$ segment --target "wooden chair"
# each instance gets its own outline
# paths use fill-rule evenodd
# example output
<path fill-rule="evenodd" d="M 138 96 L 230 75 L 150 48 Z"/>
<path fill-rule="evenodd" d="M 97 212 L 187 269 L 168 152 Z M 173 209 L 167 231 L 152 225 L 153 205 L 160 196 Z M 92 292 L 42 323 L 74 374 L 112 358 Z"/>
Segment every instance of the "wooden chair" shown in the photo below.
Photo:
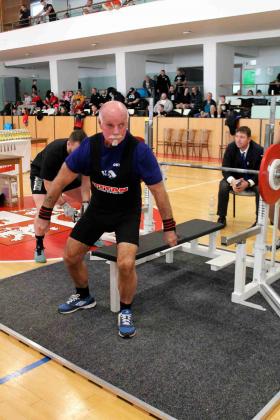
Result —
<path fill-rule="evenodd" d="M 163 154 L 166 155 L 166 150 L 167 152 L 169 147 L 170 147 L 172 152 L 171 137 L 173 129 L 171 128 L 164 128 L 163 131 L 163 139 L 161 140 L 158 139 L 156 147 L 156 153 L 157 155 L 159 146 L 163 146 Z"/>
<path fill-rule="evenodd" d="M 196 155 L 195 154 L 195 148 L 196 130 L 194 129 L 186 129 L 184 133 L 182 138 L 182 142 L 185 147 L 186 151 L 186 156 L 188 159 L 189 155 L 189 148 L 192 148 L 192 156 Z"/>
<path fill-rule="evenodd" d="M 181 151 L 182 153 L 183 157 L 184 155 L 183 142 L 184 133 L 188 131 L 185 129 L 174 129 L 171 136 L 172 152 L 172 156 L 180 154 Z M 179 149 L 179 153 L 177 152 L 177 148 Z"/>
<path fill-rule="evenodd" d="M 204 147 L 207 151 L 208 158 L 210 157 L 209 150 L 209 142 L 211 131 L 212 130 L 205 129 L 201 129 L 199 133 L 199 147 L 198 145 L 199 152 L 199 156 L 201 159 L 203 152 Z"/>

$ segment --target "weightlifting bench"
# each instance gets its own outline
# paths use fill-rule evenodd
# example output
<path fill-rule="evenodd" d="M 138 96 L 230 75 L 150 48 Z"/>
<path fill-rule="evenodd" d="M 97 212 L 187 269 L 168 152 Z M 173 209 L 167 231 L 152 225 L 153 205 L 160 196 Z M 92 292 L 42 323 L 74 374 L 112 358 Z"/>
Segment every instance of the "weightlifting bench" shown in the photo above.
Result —
<path fill-rule="evenodd" d="M 173 263 L 173 254 L 175 250 L 179 250 L 190 253 L 210 257 L 212 258 L 217 257 L 216 248 L 216 233 L 224 227 L 222 224 L 204 220 L 195 219 L 177 225 L 176 229 L 179 239 L 177 245 L 170 248 L 163 240 L 163 231 L 158 231 L 140 236 L 139 247 L 136 256 L 136 263 L 137 265 L 151 260 L 166 255 L 166 263 Z M 117 248 L 114 243 L 113 245 L 102 247 L 90 252 L 90 259 L 105 259 L 110 265 L 110 306 L 112 312 L 119 312 L 119 305 L 118 279 L 117 260 Z M 209 247 L 202 247 L 198 245 L 198 238 L 209 234 Z"/>

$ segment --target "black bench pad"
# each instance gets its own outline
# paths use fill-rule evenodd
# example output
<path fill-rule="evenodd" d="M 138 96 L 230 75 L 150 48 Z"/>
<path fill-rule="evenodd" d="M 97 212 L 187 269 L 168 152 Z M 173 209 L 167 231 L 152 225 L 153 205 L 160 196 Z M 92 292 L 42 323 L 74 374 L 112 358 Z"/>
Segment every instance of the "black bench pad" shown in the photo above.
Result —
<path fill-rule="evenodd" d="M 181 244 L 201 237 L 222 229 L 224 227 L 222 224 L 204 220 L 194 219 L 177 225 L 176 230 L 179 237 L 178 244 Z M 139 247 L 136 255 L 136 259 L 144 258 L 145 257 L 164 250 L 168 248 L 168 245 L 163 240 L 163 231 L 158 231 L 140 236 Z M 117 251 L 116 244 L 102 247 L 92 252 L 91 256 L 97 256 L 110 261 L 116 261 Z"/>

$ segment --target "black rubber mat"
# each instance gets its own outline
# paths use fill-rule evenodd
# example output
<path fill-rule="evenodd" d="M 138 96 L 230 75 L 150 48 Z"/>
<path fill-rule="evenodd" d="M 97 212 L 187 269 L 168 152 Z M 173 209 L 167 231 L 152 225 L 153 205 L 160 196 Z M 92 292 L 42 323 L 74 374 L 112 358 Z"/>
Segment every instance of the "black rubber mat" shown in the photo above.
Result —
<path fill-rule="evenodd" d="M 138 266 L 139 286 L 134 305 L 134 314 L 137 334 L 132 340 L 125 340 L 117 336 L 116 314 L 111 313 L 109 307 L 109 266 L 101 261 L 89 262 L 90 288 L 96 296 L 97 308 L 66 315 L 57 314 L 57 305 L 65 301 L 72 292 L 72 284 L 62 262 L 10 278 L 0 282 L 0 293 L 1 323 L 116 386 L 167 413 L 179 419 L 202 420 L 206 419 L 237 420 L 252 419 L 280 389 L 280 376 L 280 319 L 269 309 L 264 312 L 231 303 L 230 298 L 233 287 L 233 267 L 219 272 L 211 272 L 208 265 L 204 264 L 205 259 L 177 252 L 174 264 L 165 264 L 163 258 Z M 255 300 L 265 305 L 261 296 Z"/>

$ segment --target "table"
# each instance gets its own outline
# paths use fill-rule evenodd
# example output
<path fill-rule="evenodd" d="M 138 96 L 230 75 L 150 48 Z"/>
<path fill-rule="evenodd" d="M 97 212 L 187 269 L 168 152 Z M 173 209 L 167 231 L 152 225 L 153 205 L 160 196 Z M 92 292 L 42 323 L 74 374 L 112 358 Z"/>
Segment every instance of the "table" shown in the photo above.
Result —
<path fill-rule="evenodd" d="M 13 139 L 9 140 L 6 140 L 0 141 L 0 157 L 4 154 L 14 155 L 17 156 L 21 155 L 23 157 L 22 164 L 22 168 L 23 172 L 28 172 L 30 169 L 31 147 L 31 139 Z M 18 175 L 18 171 L 8 171 L 7 174 L 14 175 Z"/>
<path fill-rule="evenodd" d="M 22 156 L 0 154 L 0 166 L 13 165 L 18 165 L 19 186 L 19 190 L 20 204 L 23 208 L 24 203 L 23 184 L 23 173 Z"/>

